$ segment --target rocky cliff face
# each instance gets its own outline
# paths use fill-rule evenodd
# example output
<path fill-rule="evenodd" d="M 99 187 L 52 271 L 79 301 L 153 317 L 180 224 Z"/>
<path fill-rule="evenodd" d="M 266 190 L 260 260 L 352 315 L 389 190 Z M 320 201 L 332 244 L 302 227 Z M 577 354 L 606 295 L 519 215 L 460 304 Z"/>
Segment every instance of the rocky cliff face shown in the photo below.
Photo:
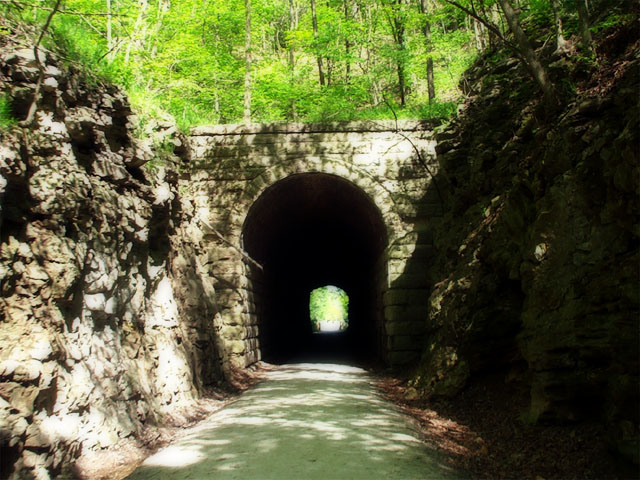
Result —
<path fill-rule="evenodd" d="M 165 153 L 163 159 L 133 137 L 135 120 L 123 94 L 113 87 L 88 84 L 86 77 L 63 67 L 49 53 L 41 52 L 46 68 L 42 100 L 33 126 L 2 133 L 0 144 L 0 452 L 2 478 L 45 478 L 59 473 L 81 452 L 108 447 L 127 437 L 137 438 L 146 426 L 180 420 L 195 406 L 207 386 L 221 379 L 213 327 L 215 312 L 212 287 L 192 262 L 201 240 L 190 226 L 189 204 L 182 204 L 177 195 L 177 157 Z M 9 92 L 15 115 L 24 118 L 29 107 L 38 73 L 33 52 L 4 45 L 0 65 L 0 90 Z M 149 160 L 156 168 L 140 167 Z M 177 136 L 164 136 L 179 144 Z"/>
<path fill-rule="evenodd" d="M 599 65 L 586 68 L 574 59 L 552 58 L 551 70 L 556 79 L 574 83 L 579 92 L 557 117 L 543 121 L 536 115 L 537 101 L 530 93 L 536 89 L 516 61 L 485 58 L 466 77 L 470 98 L 462 115 L 440 133 L 437 150 L 442 170 L 438 180 L 446 195 L 445 218 L 434 230 L 440 261 L 432 268 L 439 281 L 430 298 L 430 339 L 413 383 L 427 395 L 454 396 L 477 371 L 502 370 L 507 381 L 518 382 L 530 390 L 530 407 L 527 417 L 533 421 L 573 421 L 587 418 L 608 422 L 613 445 L 626 457 L 638 462 L 638 382 L 639 256 L 640 180 L 638 106 L 639 57 L 638 28 L 636 24 L 600 37 Z"/>

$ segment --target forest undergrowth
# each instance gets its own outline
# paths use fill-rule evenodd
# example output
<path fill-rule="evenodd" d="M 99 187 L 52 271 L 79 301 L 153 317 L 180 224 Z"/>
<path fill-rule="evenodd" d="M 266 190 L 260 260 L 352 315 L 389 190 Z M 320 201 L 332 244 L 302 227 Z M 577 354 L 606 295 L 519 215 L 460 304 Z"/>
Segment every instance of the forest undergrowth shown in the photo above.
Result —
<path fill-rule="evenodd" d="M 464 98 L 460 82 L 464 72 L 481 53 L 498 52 L 506 45 L 516 48 L 511 53 L 529 63 L 526 50 L 512 35 L 513 21 L 505 13 L 510 1 L 444 0 L 331 0 L 324 2 L 293 0 L 234 0 L 227 2 L 204 0 L 143 0 L 109 0 L 105 3 L 86 0 L 40 1 L 13 0 L 0 2 L 0 14 L 3 18 L 0 35 L 23 35 L 32 45 L 49 15 L 55 12 L 41 44 L 96 80 L 114 83 L 124 88 L 139 117 L 141 127 L 152 119 L 175 122 L 185 131 L 193 125 L 246 122 L 319 122 L 403 118 L 451 118 Z M 630 15 L 624 3 L 605 0 L 591 1 L 586 21 L 578 7 L 582 2 L 559 2 L 555 0 L 528 0 L 518 3 L 515 20 L 534 46 L 557 42 L 559 51 L 583 56 L 587 62 L 597 61 L 584 33 L 594 34 Z M 1 100 L 0 118 L 6 118 L 6 100 Z"/>

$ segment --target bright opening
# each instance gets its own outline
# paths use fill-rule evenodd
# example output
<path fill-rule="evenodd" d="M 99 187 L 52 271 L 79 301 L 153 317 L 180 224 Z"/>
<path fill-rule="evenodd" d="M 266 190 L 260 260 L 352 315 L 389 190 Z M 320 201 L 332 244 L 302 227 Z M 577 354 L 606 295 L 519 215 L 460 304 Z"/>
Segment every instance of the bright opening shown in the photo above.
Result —
<path fill-rule="evenodd" d="M 348 311 L 349 297 L 345 291 L 333 285 L 329 285 L 312 290 L 310 294 L 309 305 L 310 319 L 312 326 L 313 332 L 318 333 L 340 332 L 345 330 L 348 326 Z"/>

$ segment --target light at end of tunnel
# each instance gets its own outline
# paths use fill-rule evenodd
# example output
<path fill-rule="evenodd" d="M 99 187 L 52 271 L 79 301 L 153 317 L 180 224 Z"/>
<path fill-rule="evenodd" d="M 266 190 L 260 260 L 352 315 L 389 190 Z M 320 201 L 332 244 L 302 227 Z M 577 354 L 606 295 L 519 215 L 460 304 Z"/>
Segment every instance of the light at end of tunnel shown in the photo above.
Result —
<path fill-rule="evenodd" d="M 332 332 L 337 332 L 341 331 L 345 328 L 345 324 L 339 320 L 335 321 L 318 321 L 318 328 L 319 332 L 327 333 Z"/>
<path fill-rule="evenodd" d="M 317 333 L 327 333 L 344 331 L 348 325 L 348 313 L 349 297 L 345 291 L 333 285 L 328 285 L 323 287 L 317 288 L 310 292 L 309 303 L 310 320 L 312 325 L 313 331 Z"/>

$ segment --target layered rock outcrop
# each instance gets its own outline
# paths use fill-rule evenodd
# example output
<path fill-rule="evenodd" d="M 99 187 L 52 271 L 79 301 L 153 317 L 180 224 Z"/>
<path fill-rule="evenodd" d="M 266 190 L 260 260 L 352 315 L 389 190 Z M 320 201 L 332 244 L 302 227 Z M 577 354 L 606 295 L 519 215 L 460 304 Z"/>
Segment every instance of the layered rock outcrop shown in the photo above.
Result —
<path fill-rule="evenodd" d="M 193 263 L 200 240 L 189 227 L 189 203 L 181 203 L 177 193 L 177 165 L 182 159 L 166 153 L 161 157 L 132 136 L 136 123 L 125 96 L 114 87 L 89 84 L 85 76 L 62 67 L 50 53 L 40 52 L 46 69 L 41 100 L 33 125 L 2 133 L 0 145 L 0 306 L 0 440 L 3 478 L 48 478 L 63 471 L 79 453 L 112 446 L 125 437 L 137 438 L 146 426 L 180 420 L 197 403 L 207 386 L 222 379 L 214 329 L 215 308 L 212 287 Z M 31 102 L 38 73 L 33 51 L 7 47 L 0 59 L 0 90 L 8 92 L 16 117 L 24 118 Z"/>
<path fill-rule="evenodd" d="M 536 113 L 536 99 L 530 93 L 535 88 L 517 61 L 485 59 L 467 74 L 470 98 L 463 113 L 437 136 L 440 167 L 439 181 L 446 195 L 445 218 L 434 230 L 437 263 L 433 275 L 440 279 L 430 297 L 430 337 L 414 382 L 426 395 L 454 396 L 475 372 L 503 370 L 508 381 L 517 381 L 530 391 L 530 407 L 527 417 L 533 421 L 570 421 L 586 419 L 608 423 L 614 446 L 626 457 L 638 462 L 638 383 L 639 255 L 640 181 L 638 105 L 639 74 L 637 23 L 601 38 L 599 66 L 592 69 L 590 81 L 578 59 L 556 59 L 550 65 L 555 77 L 577 82 L 581 92 L 556 118 L 544 120 Z"/>

